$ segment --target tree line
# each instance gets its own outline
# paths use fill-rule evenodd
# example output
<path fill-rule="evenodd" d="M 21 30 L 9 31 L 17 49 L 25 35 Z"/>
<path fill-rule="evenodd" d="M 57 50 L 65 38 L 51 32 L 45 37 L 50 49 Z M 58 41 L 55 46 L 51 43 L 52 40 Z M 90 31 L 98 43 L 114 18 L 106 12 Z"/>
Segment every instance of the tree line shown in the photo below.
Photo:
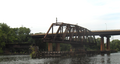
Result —
<path fill-rule="evenodd" d="M 115 39 L 111 41 L 110 44 L 110 48 L 111 50 L 115 50 L 120 51 L 120 40 L 116 39 Z M 97 45 L 90 46 L 86 46 L 84 47 L 88 50 L 100 50 L 100 46 L 101 38 L 98 38 L 96 39 Z M 105 44 L 104 42 L 105 49 L 106 51 L 107 46 L 106 42 Z"/>
<path fill-rule="evenodd" d="M 3 47 L 7 44 L 14 44 L 25 43 L 29 43 L 33 44 L 34 42 L 38 47 L 39 45 L 39 50 L 42 51 L 47 51 L 48 48 L 47 47 L 48 44 L 46 43 L 41 43 L 42 38 L 41 40 L 41 38 L 37 38 L 33 39 L 30 35 L 31 35 L 30 30 L 31 32 L 30 28 L 24 27 L 23 26 L 18 28 L 12 28 L 5 23 L 0 23 L 0 53 L 3 53 Z M 90 45 L 83 46 L 86 48 L 84 49 L 91 50 L 100 50 L 100 38 L 97 38 L 96 41 L 97 41 L 97 45 L 89 46 Z M 112 40 L 110 43 L 110 47 L 111 49 L 115 49 L 120 51 L 120 40 Z M 69 51 L 71 47 L 71 45 L 69 44 L 65 44 L 61 43 L 60 46 L 61 51 Z M 55 49 L 55 45 L 53 42 L 53 49 Z"/>
<path fill-rule="evenodd" d="M 4 23 L 0 23 L 0 53 L 4 52 L 3 51 L 3 46 L 4 48 L 5 44 L 15 44 L 13 43 L 17 44 L 22 43 L 26 43 L 31 42 L 30 31 L 30 29 L 25 27 L 13 28 L 12 28 L 6 24 Z"/>
<path fill-rule="evenodd" d="M 35 38 L 35 39 L 31 37 L 31 34 L 33 34 L 29 32 L 31 31 L 30 28 L 24 27 L 22 26 L 18 28 L 19 27 L 15 28 L 12 28 L 5 23 L 0 23 L 0 53 L 5 53 L 3 52 L 3 48 L 4 48 L 6 44 L 19 44 L 30 43 L 31 45 L 34 44 L 38 46 L 39 46 L 39 50 L 42 51 L 47 51 L 48 48 L 47 47 L 48 43 L 42 43 L 41 40 L 43 39 L 39 38 Z M 70 45 L 66 44 L 62 44 L 61 42 L 60 46 L 61 44 L 61 50 L 66 50 L 67 51 L 69 49 Z M 55 46 L 55 44 L 53 44 L 53 49 Z M 36 34 L 38 34 L 37 32 Z"/>

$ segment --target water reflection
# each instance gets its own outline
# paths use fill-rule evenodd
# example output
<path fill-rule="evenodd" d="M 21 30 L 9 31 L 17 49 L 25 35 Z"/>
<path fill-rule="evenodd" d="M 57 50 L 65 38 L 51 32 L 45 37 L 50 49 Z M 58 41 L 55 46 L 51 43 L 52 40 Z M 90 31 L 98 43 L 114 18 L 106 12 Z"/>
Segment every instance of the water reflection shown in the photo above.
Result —
<path fill-rule="evenodd" d="M 110 64 L 110 54 L 104 54 L 106 55 L 102 54 L 101 53 L 102 58 L 101 59 L 101 63 L 104 64 Z"/>
<path fill-rule="evenodd" d="M 105 58 L 104 60 L 104 54 L 101 54 L 101 63 L 104 64 L 105 60 L 104 62 Z"/>
<path fill-rule="evenodd" d="M 32 58 L 28 55 L 7 55 L 5 56 L 0 56 L 0 64 L 21 64 L 21 62 L 25 64 L 29 64 L 25 61 L 27 61 Z"/>
<path fill-rule="evenodd" d="M 0 64 L 120 64 L 120 60 L 119 62 L 120 58 L 120 53 L 114 53 L 109 55 L 105 54 L 101 55 L 96 55 L 91 57 L 87 56 L 81 57 L 76 57 L 62 58 L 46 58 L 32 59 L 31 58 L 29 55 L 14 55 L 4 56 L 0 56 Z"/>
<path fill-rule="evenodd" d="M 76 58 L 72 58 L 72 60 L 71 64 L 88 64 L 90 61 L 89 57 L 78 57 Z"/>
<path fill-rule="evenodd" d="M 99 55 L 91 57 L 91 60 L 95 60 L 90 63 L 92 64 L 111 64 L 111 56 L 106 54 L 102 54 L 100 55 Z"/>

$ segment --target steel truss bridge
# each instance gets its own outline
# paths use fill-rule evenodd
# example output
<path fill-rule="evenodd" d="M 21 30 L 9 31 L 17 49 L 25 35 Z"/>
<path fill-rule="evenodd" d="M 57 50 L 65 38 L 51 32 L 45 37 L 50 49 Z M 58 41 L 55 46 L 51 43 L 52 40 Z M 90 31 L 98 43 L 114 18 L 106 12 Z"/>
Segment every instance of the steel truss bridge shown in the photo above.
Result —
<path fill-rule="evenodd" d="M 101 37 L 100 50 L 100 51 L 104 51 L 105 50 L 104 45 L 104 38 L 102 37 L 107 37 L 107 44 L 106 42 L 107 46 L 107 50 L 110 50 L 110 39 L 109 39 L 111 35 L 120 35 L 120 30 L 103 30 L 91 31 L 86 28 L 76 25 L 72 24 L 64 23 L 59 23 L 55 22 L 57 23 L 52 23 L 46 34 L 33 34 L 32 37 L 35 38 L 42 38 L 42 42 L 55 43 L 56 43 L 59 45 L 55 45 L 58 47 L 60 45 L 57 43 L 66 43 L 70 44 L 74 47 L 82 47 L 84 45 L 96 45 L 97 43 L 95 37 L 95 35 L 97 35 Z M 52 44 L 49 44 L 48 47 L 48 49 L 49 47 L 51 51 L 52 49 Z M 54 32 L 55 29 L 53 28 L 57 26 L 58 28 L 56 32 Z"/>
<path fill-rule="evenodd" d="M 38 34 L 40 35 L 36 34 L 31 36 L 35 38 L 36 37 L 43 38 L 43 42 L 54 43 L 68 43 L 74 45 L 80 45 L 78 44 L 83 45 L 91 45 L 96 44 L 95 36 L 94 33 L 89 30 L 88 29 L 77 25 L 65 23 L 52 23 L 46 34 Z M 53 28 L 57 26 L 58 28 L 56 32 L 54 32 L 55 29 Z"/>

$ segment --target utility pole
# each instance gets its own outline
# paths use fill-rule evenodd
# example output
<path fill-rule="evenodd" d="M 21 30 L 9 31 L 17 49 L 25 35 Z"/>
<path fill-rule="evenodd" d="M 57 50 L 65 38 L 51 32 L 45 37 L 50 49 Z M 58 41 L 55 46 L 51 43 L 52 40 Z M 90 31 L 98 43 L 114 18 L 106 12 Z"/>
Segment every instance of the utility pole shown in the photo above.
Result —
<path fill-rule="evenodd" d="M 56 25 L 57 23 L 57 16 L 56 18 Z"/>

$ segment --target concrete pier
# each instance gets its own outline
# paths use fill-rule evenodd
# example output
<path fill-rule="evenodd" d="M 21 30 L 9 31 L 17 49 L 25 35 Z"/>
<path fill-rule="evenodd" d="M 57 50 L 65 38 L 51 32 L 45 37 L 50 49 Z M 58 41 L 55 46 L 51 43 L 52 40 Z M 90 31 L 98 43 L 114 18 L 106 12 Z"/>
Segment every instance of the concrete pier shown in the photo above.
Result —
<path fill-rule="evenodd" d="M 48 43 L 48 51 L 53 51 L 52 43 Z"/>
<path fill-rule="evenodd" d="M 101 42 L 100 47 L 100 51 L 104 51 L 104 38 L 105 37 L 101 36 Z"/>
<path fill-rule="evenodd" d="M 105 50 L 110 51 L 110 36 L 105 36 L 107 37 L 107 41 L 106 46 L 107 44 L 107 49 Z"/>

